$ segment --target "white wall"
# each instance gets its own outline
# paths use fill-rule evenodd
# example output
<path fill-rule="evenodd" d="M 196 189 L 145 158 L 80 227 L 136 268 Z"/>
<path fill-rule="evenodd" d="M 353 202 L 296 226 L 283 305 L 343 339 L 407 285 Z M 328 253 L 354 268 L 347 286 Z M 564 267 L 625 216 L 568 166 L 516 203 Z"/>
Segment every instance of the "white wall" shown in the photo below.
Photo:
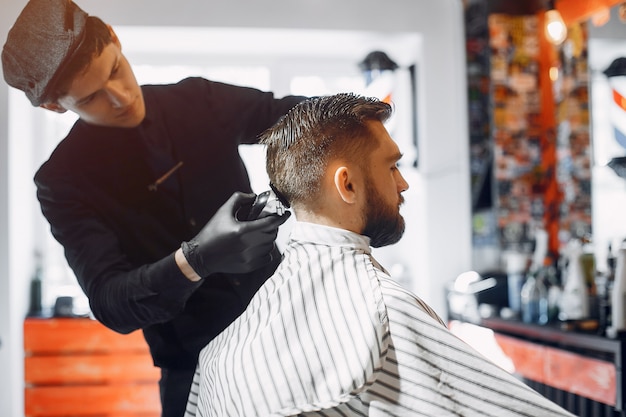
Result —
<path fill-rule="evenodd" d="M 274 0 L 263 2 L 252 0 L 234 0 L 227 2 L 209 2 L 202 0 L 181 0 L 174 2 L 167 0 L 109 0 L 105 2 L 93 0 L 76 0 L 81 7 L 115 26 L 209 26 L 213 27 L 354 30 L 389 32 L 416 32 L 422 35 L 423 42 L 418 71 L 419 169 L 410 180 L 418 195 L 406 233 L 415 239 L 415 247 L 401 255 L 413 258 L 418 267 L 415 271 L 414 289 L 441 314 L 445 315 L 444 285 L 471 266 L 470 207 L 465 62 L 463 34 L 463 14 L 461 0 L 389 0 L 385 2 L 370 0 Z M 8 229 L 10 217 L 8 166 L 20 162 L 10 160 L 8 148 L 8 90 L 4 83 L 0 84 L 0 229 L 9 233 L 0 232 L 0 275 L 0 303 L 0 369 L 7 370 L 0 375 L 0 416 L 17 417 L 23 415 L 22 376 L 22 322 L 27 306 L 27 294 L 32 248 L 14 250 L 9 257 L 9 242 L 29 242 L 20 235 L 19 220 L 15 229 Z M 26 1 L 0 0 L 0 39 L 4 41 L 9 28 Z M 33 173 L 17 170 L 31 179 Z"/>
<path fill-rule="evenodd" d="M 616 254 L 622 240 L 626 238 L 626 221 L 622 215 L 626 210 L 626 179 L 619 177 L 607 164 L 614 157 L 626 156 L 626 150 L 617 142 L 613 129 L 617 126 L 624 126 L 624 113 L 614 102 L 608 78 L 602 73 L 615 58 L 626 57 L 626 35 L 620 39 L 602 38 L 591 39 L 589 43 L 589 66 L 591 74 L 591 105 L 593 154 L 592 173 L 592 212 L 594 249 L 598 260 L 598 267 L 603 271 L 606 267 L 605 262 L 607 255 L 608 244 L 612 245 L 613 256 Z M 624 77 L 620 77 L 622 82 L 619 92 L 624 93 Z M 616 125 L 620 118 L 622 123 Z"/>
<path fill-rule="evenodd" d="M 19 381 L 23 380 L 22 320 L 25 314 L 27 282 L 24 278 L 12 275 L 12 269 L 24 259 L 20 254 L 19 248 L 10 248 L 10 237 L 20 233 L 19 226 L 15 221 L 14 215 L 11 211 L 9 196 L 12 181 L 9 174 L 12 168 L 18 161 L 12 161 L 10 155 L 11 149 L 9 145 L 9 89 L 3 80 L 0 84 L 0 415 L 10 417 L 17 417 L 23 414 L 23 386 Z M 0 38 L 3 44 L 9 27 L 24 3 L 10 0 L 0 0 Z M 11 253 L 18 255 L 17 259 L 12 258 Z M 29 248 L 22 248 L 26 253 Z"/>
<path fill-rule="evenodd" d="M 15 343 L 11 343 L 16 330 L 14 326 L 18 323 L 11 312 L 12 306 L 9 295 L 12 287 L 9 277 L 9 262 L 8 241 L 9 237 L 8 220 L 8 100 L 8 89 L 5 84 L 0 84 L 0 369 L 11 369 L 12 358 L 19 354 L 15 348 Z M 3 372 L 0 378 L 0 413 L 11 416 L 18 415 L 13 413 L 15 397 L 9 377 L 13 375 L 13 371 Z"/>
<path fill-rule="evenodd" d="M 445 314 L 443 284 L 471 266 L 471 240 L 470 225 L 467 123 L 464 29 L 462 4 L 460 0 L 390 0 L 384 3 L 371 0 L 323 0 L 315 2 L 287 0 L 274 0 L 270 3 L 246 0 L 219 3 L 189 0 L 176 2 L 161 0 L 148 0 L 128 2 L 121 0 L 103 2 L 91 0 L 76 0 L 79 5 L 114 25 L 242 27 L 347 30 L 377 30 L 381 32 L 418 32 L 424 36 L 422 67 L 418 68 L 420 92 L 419 97 L 419 148 L 420 162 L 419 175 L 414 186 L 419 190 L 421 198 L 413 231 L 424 238 L 416 243 L 414 256 L 418 257 L 421 268 L 415 272 L 421 285 L 416 289 L 440 314 Z"/>
<path fill-rule="evenodd" d="M 608 243 L 612 243 L 612 250 L 616 251 L 621 241 L 626 237 L 626 221 L 623 216 L 626 206 L 626 179 L 620 178 L 606 165 L 611 158 L 626 155 L 626 150 L 617 143 L 613 132 L 616 114 L 610 84 L 603 72 L 615 58 L 626 57 L 626 25 L 619 19 L 617 7 L 611 9 L 611 20 L 606 25 L 599 27 L 589 26 L 589 64 L 591 87 L 591 102 L 593 156 L 592 175 L 592 206 L 594 247 L 600 269 L 606 268 L 605 261 L 607 255 Z"/>

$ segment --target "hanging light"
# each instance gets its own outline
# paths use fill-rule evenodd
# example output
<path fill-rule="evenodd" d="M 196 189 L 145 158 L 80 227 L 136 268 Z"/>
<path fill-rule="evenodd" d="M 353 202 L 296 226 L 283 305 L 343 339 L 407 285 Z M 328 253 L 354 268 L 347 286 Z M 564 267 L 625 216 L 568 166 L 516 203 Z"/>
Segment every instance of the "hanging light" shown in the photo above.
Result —
<path fill-rule="evenodd" d="M 554 2 L 550 0 L 550 5 L 548 9 L 545 14 L 545 33 L 547 38 L 551 43 L 555 45 L 559 45 L 566 39 L 567 33 L 567 28 L 562 18 L 560 13 L 554 6 Z"/>
<path fill-rule="evenodd" d="M 372 51 L 358 64 L 366 79 L 367 86 L 372 83 L 376 78 L 385 72 L 389 71 L 393 72 L 398 68 L 398 64 L 391 59 L 385 52 L 379 51 Z"/>

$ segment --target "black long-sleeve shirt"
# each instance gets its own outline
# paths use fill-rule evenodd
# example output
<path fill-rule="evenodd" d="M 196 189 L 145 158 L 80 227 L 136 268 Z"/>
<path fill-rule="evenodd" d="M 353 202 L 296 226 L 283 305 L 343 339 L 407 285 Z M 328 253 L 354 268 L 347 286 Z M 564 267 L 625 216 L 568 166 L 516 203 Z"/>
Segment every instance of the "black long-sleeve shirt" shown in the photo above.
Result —
<path fill-rule="evenodd" d="M 111 329 L 124 333 L 142 328 L 156 365 L 172 369 L 193 369 L 200 349 L 241 313 L 256 290 L 271 273 L 276 264 L 256 273 L 241 275 L 215 274 L 197 283 L 191 282 L 179 270 L 173 255 L 182 242 L 194 237 L 234 191 L 250 192 L 249 178 L 238 152 L 238 144 L 256 142 L 258 135 L 303 97 L 274 98 L 271 93 L 209 81 L 201 78 L 188 78 L 176 84 L 142 87 L 147 113 L 146 118 L 138 128 L 117 128 L 94 126 L 79 120 L 35 175 L 38 198 L 53 235 L 64 247 L 66 257 L 88 299 L 95 317 Z M 183 162 L 166 181 L 154 187 L 155 181 L 179 163 Z"/>

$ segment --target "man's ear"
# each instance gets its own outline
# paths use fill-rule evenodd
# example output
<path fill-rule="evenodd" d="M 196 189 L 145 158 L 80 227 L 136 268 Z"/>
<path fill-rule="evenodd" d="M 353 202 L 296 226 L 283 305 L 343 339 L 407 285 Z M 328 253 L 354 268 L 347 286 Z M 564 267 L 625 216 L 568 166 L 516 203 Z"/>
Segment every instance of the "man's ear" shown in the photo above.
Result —
<path fill-rule="evenodd" d="M 64 107 L 57 103 L 44 103 L 40 105 L 40 107 L 45 109 L 59 113 L 64 113 L 68 110 L 64 108 Z"/>
<path fill-rule="evenodd" d="M 355 185 L 353 181 L 354 179 L 351 171 L 348 167 L 344 166 L 339 166 L 335 171 L 334 178 L 334 185 L 337 191 L 340 196 L 346 203 L 350 204 L 354 204 L 357 199 L 357 194 Z"/>

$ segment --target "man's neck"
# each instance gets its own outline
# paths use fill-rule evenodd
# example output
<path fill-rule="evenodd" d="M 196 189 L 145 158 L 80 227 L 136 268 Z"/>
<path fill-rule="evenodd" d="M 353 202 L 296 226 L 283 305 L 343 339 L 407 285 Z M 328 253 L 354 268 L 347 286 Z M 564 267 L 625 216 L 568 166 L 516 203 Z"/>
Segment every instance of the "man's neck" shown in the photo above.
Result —
<path fill-rule="evenodd" d="M 356 226 L 354 219 L 350 220 L 342 220 L 345 216 L 331 216 L 320 213 L 298 209 L 294 209 L 295 218 L 299 221 L 306 222 L 331 227 L 347 230 L 361 235 L 362 230 Z"/>

